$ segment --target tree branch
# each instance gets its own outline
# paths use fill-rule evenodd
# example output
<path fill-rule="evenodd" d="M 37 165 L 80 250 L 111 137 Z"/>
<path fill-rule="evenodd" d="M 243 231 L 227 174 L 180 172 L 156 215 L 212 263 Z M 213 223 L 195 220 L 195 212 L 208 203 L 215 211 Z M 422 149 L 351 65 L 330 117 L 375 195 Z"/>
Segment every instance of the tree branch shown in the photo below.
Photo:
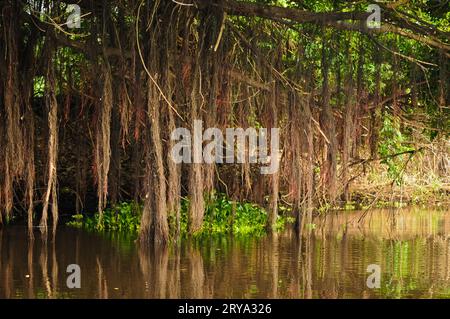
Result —
<path fill-rule="evenodd" d="M 229 0 L 223 0 L 218 2 L 207 0 L 194 0 L 194 2 L 199 9 L 205 9 L 212 6 L 218 7 L 226 12 L 230 15 L 234 15 L 250 17 L 258 17 L 282 22 L 287 20 L 297 23 L 314 23 L 327 25 L 338 29 L 354 31 L 371 34 L 394 33 L 409 38 L 436 48 L 444 50 L 446 55 L 450 57 L 450 45 L 443 42 L 429 34 L 424 34 L 424 29 L 420 30 L 412 23 L 406 23 L 405 17 L 402 20 L 402 28 L 394 25 L 385 19 L 381 24 L 381 28 L 367 28 L 365 23 L 370 13 L 362 12 L 311 12 L 294 8 L 287 8 L 243 1 Z M 344 21 L 346 20 L 359 21 L 359 23 L 349 23 Z M 392 17 L 392 14 L 387 14 L 386 17 Z"/>

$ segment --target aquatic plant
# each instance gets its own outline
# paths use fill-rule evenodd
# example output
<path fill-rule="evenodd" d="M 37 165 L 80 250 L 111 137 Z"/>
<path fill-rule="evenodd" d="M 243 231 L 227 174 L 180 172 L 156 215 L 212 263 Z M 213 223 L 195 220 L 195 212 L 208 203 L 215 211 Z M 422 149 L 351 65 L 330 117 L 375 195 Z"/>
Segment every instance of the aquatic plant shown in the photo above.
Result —
<path fill-rule="evenodd" d="M 210 197 L 209 203 L 206 208 L 202 227 L 193 236 L 199 236 L 211 234 L 259 235 L 265 234 L 268 215 L 265 209 L 255 204 L 246 202 L 237 202 L 230 199 L 225 194 L 218 194 Z M 138 232 L 140 228 L 140 223 L 143 207 L 142 205 L 134 202 L 123 202 L 106 209 L 101 214 L 97 213 L 89 215 L 76 214 L 72 216 L 72 220 L 65 224 L 72 227 L 101 231 L 113 231 Z M 188 235 L 189 213 L 188 215 L 190 203 L 186 197 L 181 200 L 181 235 Z M 283 230 L 287 223 L 294 223 L 294 218 L 286 215 L 278 215 L 275 226 L 275 230 L 279 231 Z M 168 221 L 169 224 L 174 221 L 173 215 Z"/>

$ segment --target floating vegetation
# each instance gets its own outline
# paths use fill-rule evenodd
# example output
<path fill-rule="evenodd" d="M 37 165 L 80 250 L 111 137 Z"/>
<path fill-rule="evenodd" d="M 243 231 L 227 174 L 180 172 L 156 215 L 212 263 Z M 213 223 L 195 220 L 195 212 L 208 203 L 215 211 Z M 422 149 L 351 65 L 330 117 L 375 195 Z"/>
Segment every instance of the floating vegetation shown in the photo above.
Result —
<path fill-rule="evenodd" d="M 223 193 L 211 198 L 209 203 L 206 208 L 202 227 L 192 235 L 196 237 L 207 235 L 227 234 L 240 235 L 254 235 L 256 236 L 266 234 L 267 230 L 266 228 L 268 215 L 264 209 L 255 204 L 245 202 L 241 203 L 233 201 L 227 198 Z M 98 231 L 113 231 L 138 233 L 142 215 L 143 205 L 132 202 L 123 202 L 105 210 L 100 214 L 88 215 L 76 214 L 72 216 L 72 220 L 66 223 L 68 226 Z M 188 234 L 188 215 L 190 202 L 187 198 L 183 198 L 181 202 L 181 231 L 184 236 Z M 291 224 L 295 221 L 294 217 L 278 215 L 275 227 L 276 232 L 284 229 L 287 224 Z M 175 218 L 171 215 L 167 223 L 175 222 Z"/>

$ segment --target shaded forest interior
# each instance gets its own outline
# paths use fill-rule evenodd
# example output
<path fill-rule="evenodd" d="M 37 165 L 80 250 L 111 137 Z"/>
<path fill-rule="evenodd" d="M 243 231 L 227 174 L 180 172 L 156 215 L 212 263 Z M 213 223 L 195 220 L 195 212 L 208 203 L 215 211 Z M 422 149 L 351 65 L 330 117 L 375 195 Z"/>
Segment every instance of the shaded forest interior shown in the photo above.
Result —
<path fill-rule="evenodd" d="M 119 202 L 133 200 L 144 204 L 140 230 L 140 240 L 165 242 L 180 235 L 181 198 L 189 198 L 189 232 L 194 233 L 201 228 L 205 209 L 213 192 L 223 192 L 236 201 L 251 201 L 267 208 L 269 230 L 274 227 L 281 203 L 290 205 L 299 227 L 311 223 L 313 211 L 321 207 L 335 207 L 364 196 L 381 184 L 371 177 L 386 172 L 387 182 L 380 187 L 392 193 L 395 187 L 430 184 L 432 176 L 447 196 L 450 188 L 449 135 L 450 120 L 448 80 L 450 49 L 450 4 L 446 1 L 401 1 L 378 4 L 381 9 L 381 25 L 374 28 L 367 26 L 369 1 L 288 1 L 184 0 L 74 1 L 81 9 L 81 28 L 68 28 L 68 2 L 37 0 L 19 1 L 8 0 L 0 2 L 0 225 L 17 216 L 26 219 L 30 228 L 38 222 L 43 232 L 47 231 L 49 219 L 54 230 L 60 214 L 100 212 L 100 224 L 104 208 Z M 175 142 L 169 136 L 176 127 L 192 128 L 195 120 L 203 120 L 204 127 L 280 128 L 281 169 L 273 175 L 260 175 L 259 164 L 175 164 L 169 153 Z M 405 171 L 410 171 L 409 180 L 405 180 Z"/>

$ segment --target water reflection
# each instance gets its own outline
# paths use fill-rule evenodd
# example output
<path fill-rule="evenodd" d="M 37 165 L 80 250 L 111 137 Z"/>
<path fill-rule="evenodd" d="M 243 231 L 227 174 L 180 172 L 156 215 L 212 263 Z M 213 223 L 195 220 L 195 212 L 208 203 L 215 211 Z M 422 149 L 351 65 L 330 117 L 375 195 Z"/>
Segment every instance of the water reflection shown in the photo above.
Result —
<path fill-rule="evenodd" d="M 101 235 L 65 228 L 58 229 L 52 241 L 36 235 L 34 240 L 28 240 L 26 227 L 12 227 L 0 230 L 0 298 L 351 298 L 450 297 L 450 215 L 442 211 L 417 210 L 375 210 L 368 214 L 362 222 L 357 223 L 361 214 L 356 212 L 332 214 L 314 220 L 315 227 L 310 236 L 298 236 L 291 231 L 258 239 L 212 238 L 166 247 L 136 245 L 133 241 L 114 235 Z M 370 289 L 366 286 L 367 268 L 371 263 L 380 265 L 382 272 L 381 289 Z M 81 289 L 67 289 L 66 280 L 69 275 L 66 271 L 68 264 L 79 264 L 81 269 Z"/>

